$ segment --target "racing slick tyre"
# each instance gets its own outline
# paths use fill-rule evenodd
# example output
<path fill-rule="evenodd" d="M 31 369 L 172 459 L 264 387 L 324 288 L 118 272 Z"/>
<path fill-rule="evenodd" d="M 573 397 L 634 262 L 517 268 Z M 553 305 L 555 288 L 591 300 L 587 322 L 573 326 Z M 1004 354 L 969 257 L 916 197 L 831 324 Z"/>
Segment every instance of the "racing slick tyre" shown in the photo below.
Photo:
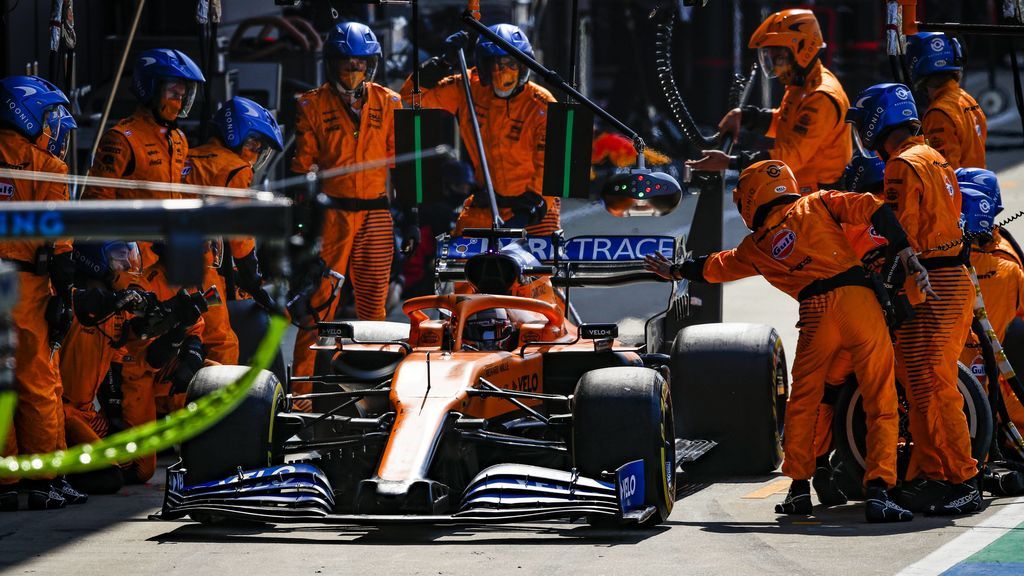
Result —
<path fill-rule="evenodd" d="M 641 367 L 614 367 L 590 371 L 581 377 L 575 391 L 573 409 L 573 463 L 582 475 L 598 479 L 627 463 L 640 459 L 644 460 L 645 504 L 655 508 L 655 513 L 645 525 L 654 525 L 665 521 L 673 509 L 675 497 L 675 453 L 671 395 L 667 384 L 657 371 Z"/>
<path fill-rule="evenodd" d="M 788 395 L 788 371 L 782 342 L 774 328 L 764 325 L 740 323 L 691 325 L 678 331 L 671 349 L 670 374 L 675 410 L 675 429 L 679 437 L 691 440 L 712 440 L 718 445 L 686 467 L 686 471 L 696 476 L 707 477 L 768 474 L 778 467 L 782 459 L 781 437 L 786 399 Z"/>
<path fill-rule="evenodd" d="M 862 397 L 854 379 L 850 378 L 841 390 L 835 405 L 833 425 L 834 453 L 831 459 L 835 473 L 835 477 L 844 493 L 850 498 L 859 499 L 863 496 L 862 485 L 865 468 L 866 440 L 866 420 L 862 404 Z M 964 364 L 958 363 L 958 389 L 965 399 L 963 407 L 969 428 L 972 448 L 972 456 L 980 462 L 985 462 L 995 429 L 992 414 L 986 393 L 976 378 Z M 912 441 L 909 431 L 908 407 L 902 385 L 897 384 L 899 403 L 899 440 L 897 456 L 897 473 L 902 480 L 908 464 Z"/>
<path fill-rule="evenodd" d="M 236 409 L 201 434 L 183 443 L 181 447 L 182 464 L 186 469 L 186 484 L 194 484 L 223 479 L 237 472 L 238 468 L 248 470 L 266 467 L 272 464 L 274 422 L 276 415 L 283 407 L 284 393 L 282 385 L 273 373 L 263 370 L 256 378 L 246 397 Z M 197 372 L 187 391 L 186 401 L 191 402 L 208 395 L 231 384 L 249 369 L 244 366 L 213 366 L 204 368 Z"/>

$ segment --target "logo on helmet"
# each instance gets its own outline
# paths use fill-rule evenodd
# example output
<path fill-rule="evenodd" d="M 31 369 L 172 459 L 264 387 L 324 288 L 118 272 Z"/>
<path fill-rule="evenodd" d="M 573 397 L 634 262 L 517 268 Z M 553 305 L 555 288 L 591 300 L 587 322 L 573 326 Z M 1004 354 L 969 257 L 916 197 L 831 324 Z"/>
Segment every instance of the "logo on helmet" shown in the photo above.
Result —
<path fill-rule="evenodd" d="M 987 214 L 990 211 L 991 207 L 990 203 L 986 200 L 981 200 L 978 205 L 979 208 L 982 212 Z"/>
<path fill-rule="evenodd" d="M 787 229 L 783 229 L 776 234 L 772 239 L 771 252 L 772 257 L 777 260 L 782 260 L 790 256 L 795 248 L 796 234 L 792 231 Z"/>
<path fill-rule="evenodd" d="M 13 197 L 15 190 L 13 183 L 6 181 L 0 181 L 0 199 L 9 199 Z"/>
<path fill-rule="evenodd" d="M 896 89 L 894 93 L 898 98 L 902 100 L 906 100 L 909 96 L 909 91 L 901 86 Z"/>
<path fill-rule="evenodd" d="M 935 65 L 938 67 L 943 67 L 947 65 L 947 61 L 942 59 L 935 61 Z"/>
<path fill-rule="evenodd" d="M 779 176 L 781 174 L 781 170 L 778 165 L 770 165 L 766 168 L 766 172 L 769 176 L 774 178 Z"/>
<path fill-rule="evenodd" d="M 788 189 L 786 186 L 782 185 L 775 187 L 774 191 L 778 194 L 781 194 L 787 191 Z"/>
<path fill-rule="evenodd" d="M 27 86 L 15 86 L 14 89 L 21 90 L 23 91 L 22 97 L 27 97 L 35 94 L 39 91 L 33 87 Z"/>
<path fill-rule="evenodd" d="M 142 57 L 143 66 L 146 67 L 156 63 L 156 58 L 150 57 Z"/>
<path fill-rule="evenodd" d="M 259 118 L 260 116 L 259 112 L 254 108 L 244 101 L 238 100 L 237 102 L 241 104 L 244 110 L 244 114 L 252 117 Z"/>
<path fill-rule="evenodd" d="M 937 37 L 931 41 L 930 46 L 933 52 L 941 52 L 944 48 L 944 43 L 942 39 Z"/>

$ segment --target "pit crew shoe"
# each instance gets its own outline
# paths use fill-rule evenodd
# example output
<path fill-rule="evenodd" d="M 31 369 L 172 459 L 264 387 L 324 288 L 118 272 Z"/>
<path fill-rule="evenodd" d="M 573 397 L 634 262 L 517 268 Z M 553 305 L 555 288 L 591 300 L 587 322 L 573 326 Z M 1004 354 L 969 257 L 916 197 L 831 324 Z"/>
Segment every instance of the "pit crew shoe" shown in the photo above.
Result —
<path fill-rule="evenodd" d="M 866 491 L 865 512 L 865 517 L 868 522 L 877 523 L 909 521 L 913 519 L 913 513 L 902 507 L 892 500 L 885 487 L 869 486 Z"/>
<path fill-rule="evenodd" d="M 899 506 L 912 512 L 926 512 L 931 505 L 946 498 L 951 488 L 948 482 L 926 479 L 917 479 L 904 482 L 898 490 L 894 491 L 894 500 Z"/>
<path fill-rule="evenodd" d="M 997 466 L 986 466 L 982 482 L 984 491 L 988 492 L 995 496 L 1014 496 L 1024 493 L 1024 474 L 1017 470 L 1012 470 Z"/>
<path fill-rule="evenodd" d="M 4 486 L 0 486 L 0 512 L 17 511 L 19 507 L 19 496 L 15 486 L 13 485 L 6 485 Z"/>
<path fill-rule="evenodd" d="M 843 505 L 848 502 L 848 498 L 838 485 L 834 478 L 833 469 L 826 467 L 818 467 L 816 470 L 812 479 L 812 485 L 819 501 L 824 506 L 834 506 Z"/>
<path fill-rule="evenodd" d="M 798 515 L 810 515 L 812 512 L 812 504 L 810 496 L 810 486 L 808 480 L 793 480 L 784 502 L 775 505 L 775 511 L 777 514 Z"/>
<path fill-rule="evenodd" d="M 59 490 L 55 487 L 51 481 L 45 480 L 36 480 L 23 483 L 22 488 L 28 495 L 28 508 L 31 510 L 47 510 L 64 508 L 67 502 Z"/>
<path fill-rule="evenodd" d="M 63 476 L 53 481 L 53 485 L 66 501 L 68 505 L 84 504 L 88 501 L 89 495 L 75 489 Z"/>
<path fill-rule="evenodd" d="M 930 505 L 926 512 L 931 515 L 958 515 L 975 513 L 981 510 L 982 500 L 980 492 L 972 482 L 953 485 L 948 494 L 945 498 Z"/>

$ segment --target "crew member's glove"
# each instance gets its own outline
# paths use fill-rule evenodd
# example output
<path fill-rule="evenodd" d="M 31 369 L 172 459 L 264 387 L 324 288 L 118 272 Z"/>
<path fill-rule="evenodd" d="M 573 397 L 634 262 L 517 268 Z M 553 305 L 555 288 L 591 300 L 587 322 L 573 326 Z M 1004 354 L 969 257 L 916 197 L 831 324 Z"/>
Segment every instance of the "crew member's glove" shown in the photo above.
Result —
<path fill-rule="evenodd" d="M 460 31 L 448 36 L 444 42 L 444 60 L 453 68 L 459 68 L 460 62 L 458 55 L 459 49 L 464 50 L 469 43 L 469 34 L 464 31 Z"/>
<path fill-rule="evenodd" d="M 73 319 L 72 309 L 61 296 L 51 296 L 47 302 L 44 314 L 44 318 L 48 326 L 48 339 L 52 352 L 60 347 L 68 333 Z"/>
<path fill-rule="evenodd" d="M 513 217 L 503 225 L 509 228 L 525 228 L 539 223 L 543 220 L 547 213 L 548 207 L 544 198 L 540 195 L 531 191 L 527 191 L 513 199 L 514 203 L 511 209 L 513 213 Z"/>
<path fill-rule="evenodd" d="M 452 72 L 452 67 L 444 58 L 435 56 L 425 61 L 420 67 L 419 81 L 422 88 L 431 89 L 435 87 L 440 81 Z M 457 55 L 456 57 L 456 65 L 457 63 Z"/>
<path fill-rule="evenodd" d="M 931 287 L 927 271 L 919 261 L 912 247 L 906 247 L 898 253 L 899 260 L 903 266 L 905 271 L 908 276 L 915 276 L 915 282 L 919 290 L 928 297 L 940 299 Z"/>
<path fill-rule="evenodd" d="M 413 253 L 419 245 L 421 234 L 417 209 L 414 207 L 404 212 L 403 217 L 401 252 L 405 256 Z"/>
<path fill-rule="evenodd" d="M 171 385 L 171 394 L 184 393 L 195 375 L 203 366 L 205 358 L 205 352 L 199 337 L 192 335 L 184 340 L 179 348 L 176 366 L 170 377 Z"/>
<path fill-rule="evenodd" d="M 132 288 L 119 291 L 112 291 L 102 288 L 90 288 L 75 291 L 72 300 L 75 317 L 85 326 L 94 326 L 102 322 L 117 312 L 124 311 L 134 314 L 144 313 L 156 299 L 155 294 Z"/>
<path fill-rule="evenodd" d="M 110 425 L 109 434 L 128 428 L 123 419 L 122 363 L 115 362 L 110 364 L 110 369 L 97 390 L 97 397 L 104 414 Z"/>
<path fill-rule="evenodd" d="M 700 257 L 696 259 L 688 259 L 678 264 L 674 263 L 659 252 L 646 255 L 644 265 L 646 270 L 654 273 L 663 278 L 675 281 L 684 279 L 694 282 L 704 282 L 703 269 L 706 257 Z"/>
<path fill-rule="evenodd" d="M 255 250 L 244 257 L 235 259 L 235 281 L 236 285 L 250 295 L 256 303 L 269 312 L 274 313 L 278 310 L 278 306 L 274 303 L 273 298 L 262 288 L 263 280 Z"/>

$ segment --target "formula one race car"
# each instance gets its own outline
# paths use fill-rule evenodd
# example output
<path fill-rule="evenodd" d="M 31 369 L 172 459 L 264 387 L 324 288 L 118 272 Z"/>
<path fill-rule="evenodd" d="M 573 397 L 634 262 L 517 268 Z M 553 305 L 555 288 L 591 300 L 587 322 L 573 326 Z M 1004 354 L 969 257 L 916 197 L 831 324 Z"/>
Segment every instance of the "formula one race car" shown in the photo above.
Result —
<path fill-rule="evenodd" d="M 642 342 L 624 345 L 615 324 L 575 324 L 565 319 L 564 306 L 514 295 L 549 282 L 567 292 L 575 286 L 612 286 L 658 279 L 643 269 L 643 256 L 658 251 L 673 259 L 678 248 L 675 238 L 659 236 L 524 237 L 522 231 L 487 229 L 440 241 L 436 272 L 440 281 L 469 281 L 476 293 L 423 296 L 403 304 L 410 324 L 386 322 L 321 322 L 316 375 L 291 377 L 287 387 L 265 371 L 242 405 L 218 424 L 182 446 L 180 461 L 169 467 L 162 517 L 208 521 L 223 518 L 278 522 L 385 523 L 389 522 L 482 523 L 554 518 L 586 518 L 590 521 L 647 525 L 665 521 L 674 507 L 679 466 L 716 474 L 765 474 L 780 462 L 781 403 L 786 399 L 786 364 L 778 336 L 770 327 L 746 324 L 715 324 L 684 327 L 668 342 L 659 335 L 689 314 L 687 284 L 673 285 L 668 310 L 648 320 Z M 190 401 L 231 383 L 245 368 L 225 366 L 201 369 L 187 390 Z M 291 382 L 314 382 L 314 393 L 300 396 L 288 393 Z M 311 399 L 313 413 L 291 411 L 292 400 Z"/>

